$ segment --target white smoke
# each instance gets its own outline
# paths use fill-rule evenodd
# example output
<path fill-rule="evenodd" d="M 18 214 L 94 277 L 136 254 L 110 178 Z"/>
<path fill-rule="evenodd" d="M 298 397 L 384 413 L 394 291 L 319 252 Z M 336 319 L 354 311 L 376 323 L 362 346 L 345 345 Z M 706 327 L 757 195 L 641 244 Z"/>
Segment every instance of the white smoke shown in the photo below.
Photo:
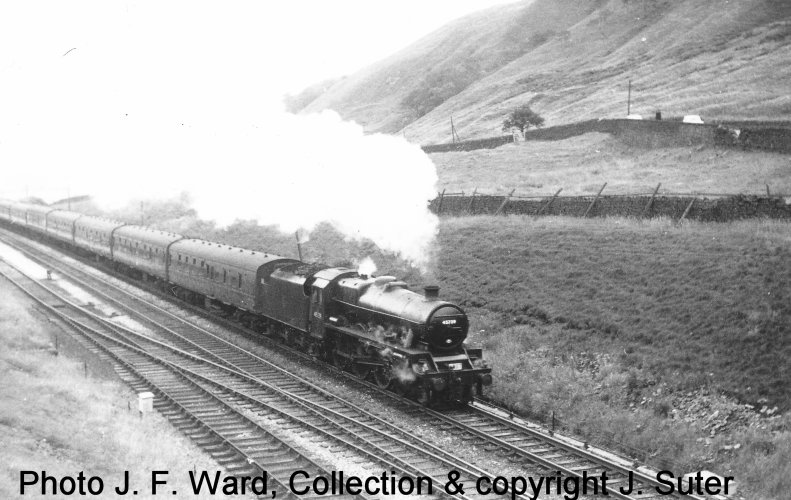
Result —
<path fill-rule="evenodd" d="M 290 69 L 279 58 L 277 71 L 265 66 L 269 52 L 251 53 L 256 44 L 269 47 L 273 56 L 284 48 L 281 40 L 256 40 L 257 33 L 267 31 L 242 18 L 221 36 L 207 37 L 206 26 L 179 23 L 183 7 L 162 7 L 165 12 L 148 12 L 134 3 L 135 15 L 112 11 L 96 30 L 72 39 L 64 36 L 63 50 L 51 51 L 18 65 L 0 63 L 4 91 L 0 97 L 0 163 L 4 180 L 0 197 L 37 196 L 49 201 L 76 195 L 90 194 L 104 207 L 117 208 L 134 199 L 171 198 L 188 191 L 199 216 L 227 225 L 238 218 L 279 225 L 284 231 L 307 230 L 300 238 L 324 220 L 352 239 L 366 238 L 422 267 L 437 231 L 438 219 L 427 210 L 427 201 L 436 195 L 436 168 L 420 148 L 395 135 L 365 135 L 359 125 L 343 121 L 334 111 L 305 116 L 288 115 L 281 109 L 279 92 L 267 93 L 266 84 L 275 72 Z M 69 23 L 52 23 L 51 30 L 66 29 Z M 171 29 L 177 24 L 181 28 L 175 38 Z"/>
<path fill-rule="evenodd" d="M 365 257 L 358 265 L 358 272 L 360 275 L 371 276 L 377 271 L 377 267 L 374 261 L 369 257 Z"/>

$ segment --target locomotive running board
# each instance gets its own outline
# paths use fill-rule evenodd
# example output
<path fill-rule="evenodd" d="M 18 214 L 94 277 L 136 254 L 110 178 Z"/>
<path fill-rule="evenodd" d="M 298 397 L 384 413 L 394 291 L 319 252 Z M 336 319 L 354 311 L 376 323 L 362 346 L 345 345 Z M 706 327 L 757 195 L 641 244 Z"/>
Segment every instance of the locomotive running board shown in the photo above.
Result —
<path fill-rule="evenodd" d="M 365 332 L 351 328 L 334 325 L 330 323 L 325 323 L 325 328 L 331 330 L 351 336 L 361 341 L 367 342 L 371 345 L 383 348 L 396 348 L 405 353 L 410 355 L 427 354 L 429 353 L 423 350 L 405 347 L 399 343 L 389 343 L 379 339 L 375 338 Z"/>

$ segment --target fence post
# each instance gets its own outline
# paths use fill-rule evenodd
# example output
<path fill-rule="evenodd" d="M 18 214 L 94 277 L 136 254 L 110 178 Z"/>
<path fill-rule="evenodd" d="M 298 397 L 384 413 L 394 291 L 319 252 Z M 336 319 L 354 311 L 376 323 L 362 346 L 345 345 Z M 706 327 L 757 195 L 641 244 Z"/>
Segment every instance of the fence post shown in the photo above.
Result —
<path fill-rule="evenodd" d="M 686 208 L 678 222 L 679 223 L 681 223 L 686 217 L 690 211 L 696 199 L 694 196 Z"/>
<path fill-rule="evenodd" d="M 654 200 L 657 194 L 659 189 L 660 189 L 661 183 L 659 183 L 652 194 L 650 198 L 641 215 L 641 218 L 646 216 L 649 212 L 652 206 Z"/>
<path fill-rule="evenodd" d="M 477 192 L 477 188 L 476 186 L 473 193 L 467 210 L 469 214 L 472 214 L 475 198 Z"/>
<path fill-rule="evenodd" d="M 596 201 L 597 201 L 607 184 L 606 182 L 605 182 L 595 197 L 586 210 L 583 216 L 583 218 L 587 217 L 590 211 L 593 207 Z"/>
<path fill-rule="evenodd" d="M 511 196 L 515 193 L 515 187 L 505 198 L 501 204 L 496 211 L 494 215 L 499 215 L 503 210 L 509 201 Z"/>
<path fill-rule="evenodd" d="M 444 197 L 446 189 L 444 188 L 440 194 L 439 195 L 439 199 L 437 211 L 437 215 L 440 215 L 441 213 Z"/>
<path fill-rule="evenodd" d="M 562 190 L 564 188 L 559 188 L 550 200 L 537 211 L 534 217 L 537 217 L 542 214 L 545 210 L 548 210 L 552 203 L 558 196 Z"/>

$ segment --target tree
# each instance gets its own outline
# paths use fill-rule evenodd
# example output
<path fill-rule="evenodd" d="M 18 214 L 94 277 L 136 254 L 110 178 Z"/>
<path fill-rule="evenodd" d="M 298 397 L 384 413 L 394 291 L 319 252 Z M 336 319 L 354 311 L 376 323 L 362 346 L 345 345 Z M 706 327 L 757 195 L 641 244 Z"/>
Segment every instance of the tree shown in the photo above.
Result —
<path fill-rule="evenodd" d="M 544 123 L 544 118 L 530 108 L 529 105 L 523 105 L 514 110 L 503 122 L 502 131 L 509 131 L 513 126 L 524 132 L 531 126 L 534 126 L 540 128 Z"/>

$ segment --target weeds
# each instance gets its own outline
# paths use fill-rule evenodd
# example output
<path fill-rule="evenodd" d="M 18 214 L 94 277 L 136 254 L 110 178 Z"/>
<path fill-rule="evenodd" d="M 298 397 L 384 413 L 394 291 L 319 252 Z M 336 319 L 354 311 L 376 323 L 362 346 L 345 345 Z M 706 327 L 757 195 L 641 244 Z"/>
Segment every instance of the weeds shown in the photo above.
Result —
<path fill-rule="evenodd" d="M 107 485 L 120 483 L 122 471 L 129 470 L 133 481 L 145 484 L 151 470 L 171 470 L 171 484 L 180 491 L 190 491 L 186 471 L 196 467 L 207 470 L 217 470 L 219 466 L 181 436 L 161 417 L 155 414 L 141 421 L 136 412 L 127 412 L 127 401 L 134 396 L 116 383 L 84 377 L 82 364 L 63 357 L 53 357 L 40 348 L 49 344 L 49 325 L 43 326 L 22 305 L 23 301 L 7 282 L 0 280 L 0 361 L 3 382 L 0 387 L 0 440 L 3 444 L 3 458 L 0 473 L 4 478 L 19 478 L 19 470 L 45 470 L 52 476 L 74 475 L 79 471 L 102 477 Z M 0 498 L 18 498 L 20 485 L 11 480 L 0 483 Z M 101 498 L 116 497 L 108 487 Z M 30 368 L 20 371 L 12 367 L 24 366 Z M 147 498 L 145 493 L 138 498 Z"/>

